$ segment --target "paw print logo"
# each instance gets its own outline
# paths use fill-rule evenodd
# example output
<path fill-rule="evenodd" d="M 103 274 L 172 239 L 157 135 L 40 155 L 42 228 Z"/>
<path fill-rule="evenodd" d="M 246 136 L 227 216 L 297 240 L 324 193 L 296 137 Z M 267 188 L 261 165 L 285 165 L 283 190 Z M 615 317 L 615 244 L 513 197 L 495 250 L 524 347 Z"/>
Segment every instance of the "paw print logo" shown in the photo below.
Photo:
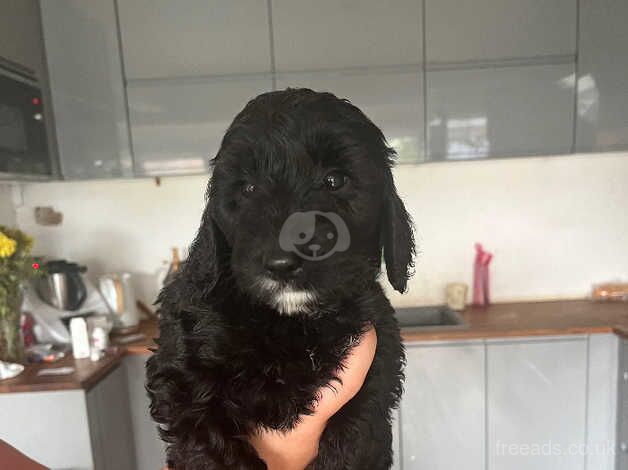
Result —
<path fill-rule="evenodd" d="M 339 215 L 331 212 L 312 211 L 296 212 L 290 215 L 283 224 L 279 237 L 279 245 L 285 252 L 292 252 L 303 259 L 311 261 L 325 260 L 335 253 L 346 251 L 350 245 L 350 237 L 348 227 Z"/>

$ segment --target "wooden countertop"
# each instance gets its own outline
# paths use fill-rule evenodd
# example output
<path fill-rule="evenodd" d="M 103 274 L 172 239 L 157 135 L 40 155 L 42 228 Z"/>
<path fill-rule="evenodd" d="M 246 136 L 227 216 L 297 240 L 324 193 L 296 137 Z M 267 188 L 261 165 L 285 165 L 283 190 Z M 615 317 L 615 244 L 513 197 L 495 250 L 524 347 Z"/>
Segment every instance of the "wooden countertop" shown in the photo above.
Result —
<path fill-rule="evenodd" d="M 628 303 L 594 302 L 587 300 L 536 302 L 497 304 L 484 308 L 474 307 L 468 308 L 460 314 L 468 324 L 466 328 L 418 330 L 407 329 L 401 330 L 404 341 L 453 340 L 529 336 L 574 335 L 579 334 L 612 333 L 628 338 Z"/>
<path fill-rule="evenodd" d="M 144 334 L 144 338 L 125 345 L 119 345 L 110 353 L 106 355 L 98 361 L 94 362 L 89 359 L 76 359 L 70 354 L 58 361 L 48 364 L 31 364 L 26 366 L 24 371 L 14 378 L 0 381 L 0 393 L 50 391 L 73 390 L 88 390 L 118 366 L 126 354 L 150 354 L 149 348 L 154 346 L 153 340 L 158 334 L 158 326 L 156 320 L 147 320 L 140 324 L 140 333 Z M 60 376 L 41 376 L 37 375 L 40 370 L 49 368 L 66 367 L 66 365 L 75 369 L 72 374 Z M 112 336 L 112 344 L 116 347 L 116 340 L 120 337 Z"/>
<path fill-rule="evenodd" d="M 498 304 L 483 308 L 472 307 L 460 313 L 469 326 L 462 328 L 450 329 L 446 328 L 423 330 L 402 329 L 402 337 L 405 342 L 443 340 L 458 340 L 526 336 L 541 336 L 612 333 L 628 338 L 628 303 L 597 303 L 586 300 L 570 301 L 538 302 Z M 117 350 L 96 362 L 86 359 L 76 360 L 71 355 L 53 364 L 40 364 L 28 365 L 23 373 L 12 379 L 0 381 L 0 393 L 83 389 L 87 390 L 97 383 L 120 364 L 123 357 L 128 354 L 150 354 L 149 348 L 154 347 L 153 338 L 158 337 L 158 326 L 156 320 L 146 320 L 140 326 L 140 331 L 145 337 L 134 342 L 118 346 Z M 75 372 L 65 376 L 38 376 L 37 372 L 43 368 L 58 367 L 71 366 L 75 368 Z M 118 338 L 114 336 L 111 341 L 115 345 Z"/>
<path fill-rule="evenodd" d="M 0 393 L 52 391 L 73 390 L 87 390 L 96 384 L 119 365 L 125 353 L 124 349 L 119 349 L 95 362 L 88 359 L 75 359 L 71 354 L 51 364 L 31 364 L 26 366 L 24 371 L 14 378 L 0 381 Z M 41 376 L 37 375 L 40 370 L 67 366 L 74 367 L 74 372 L 68 375 L 56 376 Z"/>

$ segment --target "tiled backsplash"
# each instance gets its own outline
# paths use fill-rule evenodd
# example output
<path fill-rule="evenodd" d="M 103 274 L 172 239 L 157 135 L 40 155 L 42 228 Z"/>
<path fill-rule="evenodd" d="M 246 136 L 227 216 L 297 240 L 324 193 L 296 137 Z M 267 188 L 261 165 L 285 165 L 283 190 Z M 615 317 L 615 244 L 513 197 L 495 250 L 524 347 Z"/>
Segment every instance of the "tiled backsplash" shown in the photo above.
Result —
<path fill-rule="evenodd" d="M 442 303 L 444 284 L 453 281 L 470 282 L 474 242 L 479 241 L 495 254 L 492 269 L 493 300 L 500 301 L 582 297 L 587 294 L 591 283 L 616 278 L 628 278 L 628 154 L 596 154 L 580 156 L 522 158 L 518 159 L 399 166 L 396 171 L 397 187 L 416 223 L 419 253 L 415 275 L 405 296 L 390 293 L 396 305 Z M 151 302 L 156 290 L 154 276 L 162 261 L 168 258 L 170 246 L 184 247 L 191 241 L 198 228 L 207 176 L 164 178 L 158 188 L 152 179 L 23 184 L 23 204 L 15 209 L 18 225 L 36 237 L 36 252 L 86 263 L 93 275 L 108 271 L 126 270 L 135 273 L 140 294 Z M 34 221 L 33 207 L 50 204 L 65 215 L 63 225 L 56 227 L 37 226 Z M 0 216 L 7 191 L 0 186 Z"/>

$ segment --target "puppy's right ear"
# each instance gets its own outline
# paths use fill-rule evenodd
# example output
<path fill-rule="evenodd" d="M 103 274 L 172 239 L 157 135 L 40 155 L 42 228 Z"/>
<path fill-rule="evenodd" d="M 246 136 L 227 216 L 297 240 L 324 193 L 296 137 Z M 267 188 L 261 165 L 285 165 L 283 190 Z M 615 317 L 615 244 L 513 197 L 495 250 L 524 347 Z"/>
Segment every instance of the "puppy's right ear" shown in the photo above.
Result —
<path fill-rule="evenodd" d="M 389 281 L 395 290 L 401 293 L 405 292 L 408 280 L 413 274 L 415 246 L 412 220 L 397 192 L 390 171 L 387 173 L 385 197 L 381 242 Z"/>

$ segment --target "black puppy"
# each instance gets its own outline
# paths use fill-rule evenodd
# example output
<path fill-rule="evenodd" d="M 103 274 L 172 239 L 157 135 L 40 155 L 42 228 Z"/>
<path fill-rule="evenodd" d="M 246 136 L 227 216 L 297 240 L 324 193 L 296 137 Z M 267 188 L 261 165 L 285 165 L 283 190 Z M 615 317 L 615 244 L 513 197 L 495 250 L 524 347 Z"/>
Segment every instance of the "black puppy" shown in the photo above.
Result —
<path fill-rule="evenodd" d="M 207 194 L 208 200 L 197 236 L 182 271 L 161 291 L 161 333 L 156 351 L 147 364 L 152 417 L 161 425 L 161 436 L 168 444 L 168 462 L 172 469 L 262 469 L 267 468 L 245 437 L 259 427 L 287 430 L 296 425 L 299 415 L 311 413 L 319 388 L 334 383 L 334 375 L 353 343 L 370 324 L 376 328 L 378 342 L 375 357 L 361 391 L 329 421 L 320 443 L 318 456 L 308 469 L 380 470 L 391 467 L 391 410 L 397 406 L 402 392 L 404 353 L 394 312 L 377 281 L 383 253 L 389 281 L 396 290 L 404 292 L 413 264 L 414 245 L 411 221 L 394 187 L 391 168 L 395 154 L 378 128 L 355 106 L 328 93 L 319 93 L 306 89 L 289 89 L 260 95 L 247 104 L 228 129 L 216 158 Z"/>

